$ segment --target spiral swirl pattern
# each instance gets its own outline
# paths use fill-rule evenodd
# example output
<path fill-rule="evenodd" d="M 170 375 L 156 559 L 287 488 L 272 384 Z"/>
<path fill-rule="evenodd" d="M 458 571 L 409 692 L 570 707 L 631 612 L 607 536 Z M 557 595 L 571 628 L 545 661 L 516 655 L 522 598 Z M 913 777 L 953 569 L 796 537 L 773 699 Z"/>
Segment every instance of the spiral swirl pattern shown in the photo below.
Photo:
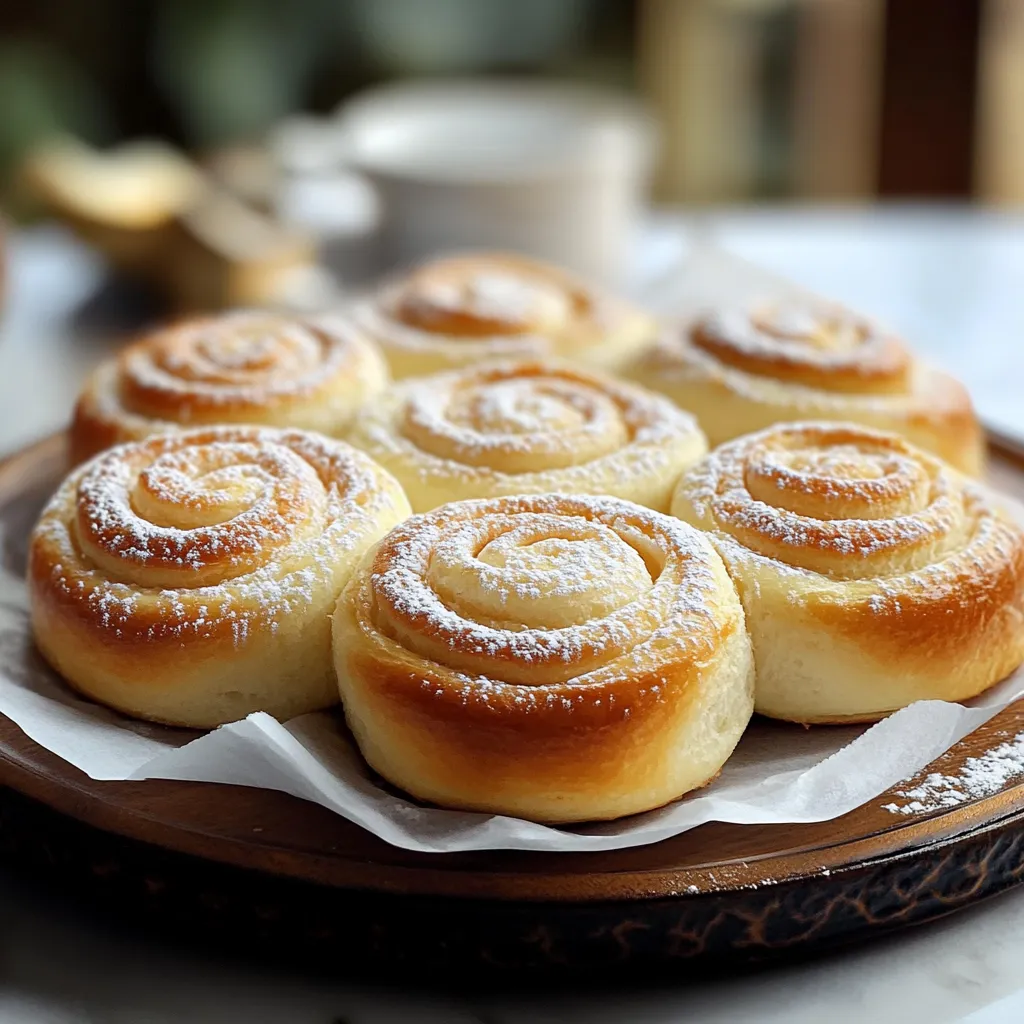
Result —
<path fill-rule="evenodd" d="M 88 383 L 77 404 L 71 439 L 80 459 L 110 445 L 182 427 L 230 423 L 249 423 L 315 430 L 336 435 L 347 427 L 356 410 L 386 385 L 386 368 L 373 344 L 340 321 L 291 319 L 271 313 L 243 311 L 191 320 L 157 331 L 128 348 L 116 359 L 100 367 Z"/>
<path fill-rule="evenodd" d="M 421 266 L 406 277 L 389 284 L 351 310 L 354 321 L 380 345 L 396 378 L 427 374 L 476 363 L 483 359 L 526 358 L 559 355 L 604 368 L 614 367 L 653 338 L 654 325 L 647 316 L 622 301 L 607 296 L 567 272 L 517 256 L 501 254 L 474 254 L 437 260 Z"/>
<path fill-rule="evenodd" d="M 698 321 L 691 330 L 691 342 L 698 349 L 715 357 L 723 364 L 754 374 L 828 391 L 870 394 L 897 393 L 906 390 L 911 363 L 910 354 L 896 338 L 864 319 L 840 309 L 765 307 L 746 314 L 734 310 L 722 311 Z"/>
<path fill-rule="evenodd" d="M 159 436 L 110 450 L 70 476 L 44 512 L 30 542 L 30 584 L 38 643 L 56 668 L 85 693 L 138 716 L 205 726 L 258 709 L 288 714 L 333 702 L 327 621 L 334 602 L 362 552 L 409 511 L 397 483 L 355 449 L 306 432 L 224 427 Z"/>
<path fill-rule="evenodd" d="M 582 371 L 555 362 L 489 363 L 488 365 L 396 384 L 358 417 L 348 438 L 400 479 L 416 511 L 427 511 L 447 501 L 513 494 L 555 492 L 614 495 L 667 512 L 673 486 L 681 473 L 706 452 L 706 442 L 692 417 L 663 398 L 600 373 Z"/>
<path fill-rule="evenodd" d="M 713 447 L 777 422 L 810 419 L 850 421 L 897 432 L 973 475 L 980 473 L 983 460 L 983 439 L 967 393 L 959 383 L 918 361 L 900 340 L 862 317 L 832 306 L 792 305 L 766 306 L 747 312 L 727 308 L 668 331 L 627 370 L 628 375 L 695 412 Z"/>
<path fill-rule="evenodd" d="M 992 503 L 991 496 L 945 464 L 898 437 L 854 425 L 820 422 L 780 425 L 722 446 L 682 478 L 672 507 L 675 515 L 708 531 L 726 563 L 744 601 L 759 667 L 758 708 L 766 713 L 802 721 L 876 717 L 920 698 L 964 699 L 988 687 L 1024 661 L 1024 532 Z"/>
<path fill-rule="evenodd" d="M 334 618 L 335 655 L 346 713 L 365 756 L 378 771 L 413 794 L 444 804 L 522 814 L 540 821 L 614 817 L 658 805 L 711 778 L 732 749 L 750 716 L 750 650 L 737 598 L 718 558 L 697 531 L 658 513 L 615 499 L 545 495 L 459 502 L 407 521 L 389 534 L 343 594 Z"/>

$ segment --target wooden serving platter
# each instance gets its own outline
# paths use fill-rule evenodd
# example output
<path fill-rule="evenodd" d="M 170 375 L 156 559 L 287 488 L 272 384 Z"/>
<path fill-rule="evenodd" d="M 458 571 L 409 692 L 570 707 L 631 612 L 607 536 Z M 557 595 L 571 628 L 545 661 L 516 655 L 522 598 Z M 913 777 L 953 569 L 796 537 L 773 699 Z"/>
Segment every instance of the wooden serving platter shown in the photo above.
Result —
<path fill-rule="evenodd" d="M 678 969 L 711 961 L 756 960 L 789 951 L 807 951 L 937 917 L 1024 881 L 1024 775 L 992 795 L 929 814 L 895 814 L 885 806 L 901 799 L 891 792 L 835 821 L 809 825 L 741 826 L 712 823 L 655 845 L 613 852 L 578 854 L 483 852 L 445 855 L 415 854 L 395 848 L 319 806 L 274 792 L 211 784 L 155 781 L 140 783 L 96 782 L 29 740 L 12 721 L 0 717 L 0 855 L 109 909 L 139 913 L 196 937 L 345 971 L 378 968 L 434 977 L 451 972 L 465 979 L 483 972 L 550 972 Z M 28 528 L 64 467 L 63 439 L 55 436 L 0 463 L 0 517 Z M 1024 731 L 1023 701 L 958 744 L 928 769 L 955 776 L 966 762 Z M 1024 455 L 996 438 L 990 475 L 998 487 L 1024 498 Z"/>

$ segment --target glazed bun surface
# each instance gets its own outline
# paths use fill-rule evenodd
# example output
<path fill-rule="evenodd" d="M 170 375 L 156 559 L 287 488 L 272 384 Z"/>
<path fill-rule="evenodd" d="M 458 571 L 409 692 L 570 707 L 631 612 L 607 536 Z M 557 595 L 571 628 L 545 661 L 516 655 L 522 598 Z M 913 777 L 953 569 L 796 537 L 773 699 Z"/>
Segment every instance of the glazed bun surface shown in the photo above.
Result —
<path fill-rule="evenodd" d="M 446 807 L 509 814 L 547 823 L 610 819 L 660 806 L 714 778 L 742 735 L 752 711 L 752 659 L 740 602 L 717 554 L 700 532 L 661 514 L 612 498 L 541 495 L 458 502 L 410 519 L 391 532 L 365 561 L 341 596 L 334 617 L 335 658 L 346 717 L 367 761 L 385 778 L 418 798 Z"/>
<path fill-rule="evenodd" d="M 1024 535 L 1019 524 L 1001 509 L 990 492 L 902 438 L 855 425 L 819 422 L 779 425 L 721 446 L 681 478 L 673 505 L 674 514 L 706 531 L 724 560 L 743 600 L 757 664 L 757 711 L 769 716 L 801 722 L 872 721 L 919 699 L 959 701 L 978 695 L 1024 662 Z"/>
<path fill-rule="evenodd" d="M 394 378 L 424 375 L 475 364 L 483 360 L 534 358 L 554 355 L 597 368 L 615 369 L 653 339 L 656 329 L 653 319 L 641 310 L 562 269 L 513 254 L 480 253 L 442 258 L 423 264 L 405 276 L 389 282 L 349 309 L 353 321 L 383 349 Z"/>
<path fill-rule="evenodd" d="M 71 474 L 43 512 L 30 541 L 29 591 L 34 638 L 46 659 L 77 691 L 135 717 L 178 725 L 210 727 L 262 709 L 282 719 L 337 703 L 337 692 L 331 655 L 330 616 L 337 598 L 363 553 L 410 511 L 398 483 L 363 454 L 341 442 L 299 431 L 230 427 L 163 435 L 111 449 Z"/>
<path fill-rule="evenodd" d="M 668 396 L 697 417 L 712 447 L 779 422 L 815 419 L 856 422 L 900 434 L 973 476 L 981 473 L 984 460 L 984 438 L 966 390 L 958 381 L 918 360 L 898 339 L 865 319 L 835 307 L 796 303 L 742 310 L 731 307 L 666 328 L 658 341 L 625 369 L 628 377 Z"/>
<path fill-rule="evenodd" d="M 192 319 L 152 332 L 97 369 L 86 384 L 76 405 L 71 432 L 73 455 L 78 462 L 109 446 L 169 431 L 221 424 L 246 424 L 314 430 L 335 437 L 345 432 L 357 410 L 386 386 L 387 374 L 382 356 L 373 344 L 339 319 L 292 318 L 262 311 L 242 311 Z"/>
<path fill-rule="evenodd" d="M 532 493 L 609 494 L 667 513 L 676 481 L 708 448 L 694 419 L 665 398 L 600 373 L 546 360 L 490 364 L 396 383 L 361 413 L 347 438 L 391 472 L 403 486 L 415 511 L 425 512 L 449 501 Z"/>

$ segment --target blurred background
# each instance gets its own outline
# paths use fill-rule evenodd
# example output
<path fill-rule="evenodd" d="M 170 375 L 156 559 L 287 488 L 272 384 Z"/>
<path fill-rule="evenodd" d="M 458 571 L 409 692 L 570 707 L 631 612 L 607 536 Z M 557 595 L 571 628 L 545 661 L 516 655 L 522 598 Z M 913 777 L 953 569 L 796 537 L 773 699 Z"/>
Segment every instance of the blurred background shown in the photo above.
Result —
<path fill-rule="evenodd" d="M 83 372 L 129 332 L 156 318 L 236 305 L 328 306 L 388 270 L 446 248 L 505 247 L 552 259 L 670 308 L 670 281 L 697 242 L 719 244 L 886 321 L 965 378 L 995 419 L 1024 418 L 1015 397 L 991 387 L 1010 376 L 1007 352 L 974 359 L 981 346 L 1024 329 L 1024 289 L 1024 51 L 1024 3 L 1019 0 L 288 0 L 4 0 L 0 5 L 0 208 L 8 223 L 8 299 L 0 346 L 0 372 L 36 373 L 62 414 Z M 0 430 L 23 438 L 38 419 L 23 399 L 11 395 Z M 36 362 L 19 361 L 14 350 L 31 344 Z"/>
<path fill-rule="evenodd" d="M 6 0 L 0 8 L 0 166 L 8 205 L 18 209 L 12 177 L 29 149 L 54 132 L 70 132 L 99 147 L 142 136 L 164 138 L 207 161 L 245 163 L 237 148 L 257 145 L 297 111 L 330 115 L 345 99 L 372 85 L 409 77 L 494 74 L 579 80 L 628 91 L 648 102 L 662 133 L 654 193 L 663 201 L 713 203 L 775 198 L 862 199 L 893 197 L 958 197 L 1000 202 L 1024 200 L 1024 8 L 1014 0 L 385 0 L 92 0 Z"/>
<path fill-rule="evenodd" d="M 628 243 L 648 193 L 656 203 L 689 207 L 787 201 L 860 203 L 895 199 L 1017 203 L 1024 192 L 1024 4 L 1010 0 L 289 0 L 6 0 L 0 8 L 0 206 L 18 221 L 49 215 L 65 220 L 122 269 L 150 277 L 177 306 L 193 308 L 281 298 L 316 304 L 339 278 L 352 282 L 435 249 L 469 245 L 502 245 L 534 252 L 609 279 L 622 279 Z M 155 244 L 173 254 L 146 265 Z M 314 273 L 319 260 L 333 275 Z"/>

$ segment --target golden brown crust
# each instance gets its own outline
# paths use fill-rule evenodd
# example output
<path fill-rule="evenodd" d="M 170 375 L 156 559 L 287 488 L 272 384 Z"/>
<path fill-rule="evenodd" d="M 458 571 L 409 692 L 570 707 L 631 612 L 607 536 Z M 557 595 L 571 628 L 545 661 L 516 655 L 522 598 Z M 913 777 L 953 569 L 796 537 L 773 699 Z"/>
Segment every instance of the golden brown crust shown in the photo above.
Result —
<path fill-rule="evenodd" d="M 396 383 L 360 414 L 347 438 L 395 475 L 405 489 L 415 512 L 428 511 L 451 500 L 546 492 L 613 495 L 667 512 L 677 477 L 707 451 L 706 442 L 694 419 L 663 397 L 605 375 L 549 360 L 493 363 Z"/>
<path fill-rule="evenodd" d="M 989 688 L 1024 662 L 1024 533 L 983 488 L 899 437 L 848 424 L 783 424 L 724 445 L 682 478 L 673 505 L 674 514 L 708 531 L 737 585 L 746 610 L 758 668 L 757 710 L 772 716 L 802 722 L 873 720 L 918 699 L 964 700 Z"/>
<path fill-rule="evenodd" d="M 811 419 L 851 421 L 899 433 L 972 475 L 981 475 L 984 458 L 984 437 L 965 388 L 959 382 L 918 361 L 900 340 L 860 317 L 840 309 L 807 303 L 781 308 L 771 307 L 745 312 L 727 309 L 667 329 L 656 343 L 623 371 L 633 379 L 665 394 L 697 416 L 713 447 L 778 422 Z"/>
<path fill-rule="evenodd" d="M 99 368 L 90 378 L 76 404 L 71 431 L 72 457 L 78 462 L 111 445 L 177 429 L 236 423 L 318 430 L 329 435 L 340 435 L 348 426 L 357 409 L 384 387 L 388 375 L 377 348 L 343 320 L 320 318 L 291 318 L 265 312 L 239 311 L 217 316 L 189 319 L 151 333 Z"/>
<path fill-rule="evenodd" d="M 751 655 L 739 603 L 718 558 L 699 534 L 659 514 L 616 499 L 541 495 L 454 503 L 397 526 L 367 559 L 339 600 L 334 619 L 335 658 L 346 716 L 368 762 L 387 779 L 421 798 L 448 806 L 521 815 L 535 820 L 564 821 L 612 818 L 662 805 L 713 777 L 734 747 L 750 716 Z"/>
<path fill-rule="evenodd" d="M 840 309 L 823 310 L 819 316 L 813 317 L 803 312 L 770 308 L 756 310 L 747 316 L 726 312 L 698 319 L 690 329 L 690 340 L 695 347 L 713 355 L 722 363 L 750 373 L 828 391 L 869 394 L 905 391 L 909 381 L 911 355 L 899 341 L 870 322 Z"/>
<path fill-rule="evenodd" d="M 300 431 L 224 427 L 165 435 L 113 449 L 71 474 L 48 505 L 32 535 L 28 579 L 34 633 L 42 653 L 72 685 L 95 699 L 136 716 L 176 724 L 211 726 L 263 709 L 284 717 L 332 704 L 336 698 L 330 654 L 328 615 L 362 553 L 409 511 L 397 482 L 363 455 L 344 444 Z"/>
<path fill-rule="evenodd" d="M 349 310 L 354 321 L 382 347 L 394 378 L 424 375 L 469 365 L 488 359 L 517 359 L 559 356 L 602 369 L 614 369 L 654 338 L 655 324 L 649 316 L 622 300 L 613 298 L 564 270 L 517 255 L 498 253 L 472 253 L 427 262 L 401 278 L 390 282 Z"/>

